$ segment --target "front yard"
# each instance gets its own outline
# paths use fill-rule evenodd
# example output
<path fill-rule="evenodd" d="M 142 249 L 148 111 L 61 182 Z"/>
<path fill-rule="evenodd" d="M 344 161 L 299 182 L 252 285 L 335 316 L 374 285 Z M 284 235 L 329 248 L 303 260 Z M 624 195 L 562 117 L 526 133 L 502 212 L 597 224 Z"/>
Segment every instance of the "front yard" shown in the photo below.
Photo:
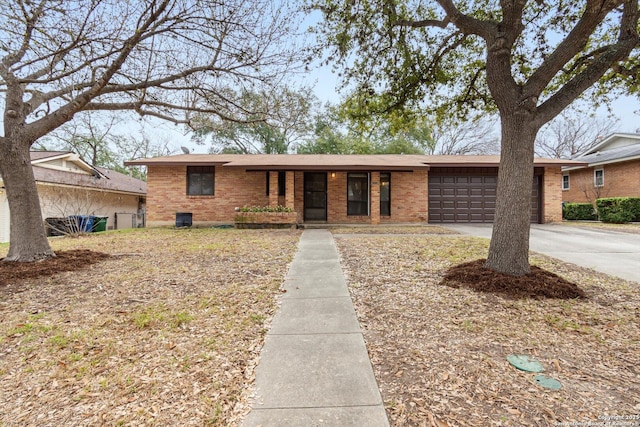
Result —
<path fill-rule="evenodd" d="M 356 309 L 391 423 L 397 426 L 525 426 L 584 425 L 601 422 L 607 417 L 618 416 L 629 425 L 640 425 L 640 299 L 639 284 L 628 282 L 538 255 L 532 256 L 532 263 L 577 283 L 587 294 L 587 299 L 564 300 L 542 299 L 513 299 L 440 285 L 444 273 L 450 266 L 487 256 L 488 243 L 486 239 L 450 236 L 420 236 L 335 234 Z M 557 392 L 537 386 L 533 374 L 516 370 L 505 360 L 510 353 L 534 356 L 546 369 L 544 374 L 561 382 L 562 388 Z"/>
<path fill-rule="evenodd" d="M 276 299 L 301 232 L 294 230 L 147 229 L 128 232 L 107 232 L 79 238 L 51 239 L 55 250 L 87 249 L 111 256 L 84 269 L 0 284 L 0 426 L 63 425 L 235 425 L 244 414 L 263 337 L 277 306 Z M 533 262 L 578 284 L 587 294 L 587 300 L 513 299 L 440 285 L 444 273 L 451 266 L 486 256 L 487 240 L 444 234 L 441 228 L 382 228 L 335 229 L 334 236 L 392 426 L 545 426 L 602 420 L 607 416 L 634 416 L 640 413 L 640 286 L 540 256 L 532 256 Z M 516 370 L 505 360 L 510 353 L 534 356 L 547 368 L 545 374 L 562 382 L 561 391 L 546 390 L 535 383 L 534 375 Z M 0 257 L 6 255 L 7 246 L 0 246 Z"/>
<path fill-rule="evenodd" d="M 55 251 L 83 248 L 110 254 L 109 258 L 79 271 L 61 273 L 0 286 L 0 426 L 143 425 L 221 425 L 231 425 L 246 409 L 246 397 L 265 331 L 265 322 L 275 312 L 275 298 L 296 248 L 299 231 L 178 230 L 150 229 L 123 233 L 117 232 L 101 233 L 79 238 L 51 239 Z"/>

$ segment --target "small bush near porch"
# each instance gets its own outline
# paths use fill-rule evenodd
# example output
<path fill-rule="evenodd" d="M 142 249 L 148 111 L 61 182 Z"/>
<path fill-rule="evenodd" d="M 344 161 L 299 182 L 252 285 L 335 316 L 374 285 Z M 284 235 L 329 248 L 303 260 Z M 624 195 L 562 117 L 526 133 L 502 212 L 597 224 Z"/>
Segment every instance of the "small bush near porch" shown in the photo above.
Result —
<path fill-rule="evenodd" d="M 260 207 L 255 206 L 240 208 L 234 217 L 234 223 L 236 227 L 241 229 L 252 228 L 292 228 L 296 226 L 297 222 L 297 213 L 290 208 L 282 206 L 272 206 Z"/>

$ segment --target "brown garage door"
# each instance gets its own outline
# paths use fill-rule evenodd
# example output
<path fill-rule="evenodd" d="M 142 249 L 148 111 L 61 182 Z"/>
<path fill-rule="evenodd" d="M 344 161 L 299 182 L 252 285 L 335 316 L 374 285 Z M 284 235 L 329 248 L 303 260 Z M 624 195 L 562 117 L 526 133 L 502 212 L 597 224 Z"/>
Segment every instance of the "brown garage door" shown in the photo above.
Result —
<path fill-rule="evenodd" d="M 434 223 L 491 223 L 494 219 L 495 204 L 497 183 L 497 169 L 491 169 L 485 168 L 476 172 L 471 168 L 450 168 L 439 171 L 432 169 L 429 175 L 429 222 Z M 532 211 L 531 222 L 538 223 L 540 219 L 540 188 L 541 176 L 535 175 L 532 185 Z"/>

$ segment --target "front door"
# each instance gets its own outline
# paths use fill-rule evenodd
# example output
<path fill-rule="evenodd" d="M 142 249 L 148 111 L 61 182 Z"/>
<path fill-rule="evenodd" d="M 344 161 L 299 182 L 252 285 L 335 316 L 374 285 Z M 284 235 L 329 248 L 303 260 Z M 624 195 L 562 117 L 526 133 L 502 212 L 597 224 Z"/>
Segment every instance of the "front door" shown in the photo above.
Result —
<path fill-rule="evenodd" d="M 326 172 L 304 172 L 304 221 L 327 221 L 327 176 Z"/>

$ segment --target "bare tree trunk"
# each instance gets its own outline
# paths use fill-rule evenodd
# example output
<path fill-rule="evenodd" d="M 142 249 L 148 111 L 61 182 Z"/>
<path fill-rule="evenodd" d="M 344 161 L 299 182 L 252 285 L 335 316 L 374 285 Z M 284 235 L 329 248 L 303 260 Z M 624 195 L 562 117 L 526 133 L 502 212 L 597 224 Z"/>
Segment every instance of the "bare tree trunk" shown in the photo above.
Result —
<path fill-rule="evenodd" d="M 531 209 L 531 190 L 534 168 L 534 144 L 538 129 L 532 124 L 532 118 L 530 114 L 521 110 L 512 114 L 501 114 L 502 127 L 501 160 L 499 170 L 494 225 L 486 266 L 496 271 L 517 276 L 528 274 L 530 270 L 528 258 Z"/>
<path fill-rule="evenodd" d="M 0 154 L 3 158 L 5 167 L 0 170 L 5 186 L 10 212 L 10 247 L 5 261 L 31 262 L 55 256 L 49 244 L 45 231 L 36 184 L 30 159 L 29 144 L 16 143 L 8 138 L 0 145 Z M 26 213 L 18 215 L 13 213 Z"/>

